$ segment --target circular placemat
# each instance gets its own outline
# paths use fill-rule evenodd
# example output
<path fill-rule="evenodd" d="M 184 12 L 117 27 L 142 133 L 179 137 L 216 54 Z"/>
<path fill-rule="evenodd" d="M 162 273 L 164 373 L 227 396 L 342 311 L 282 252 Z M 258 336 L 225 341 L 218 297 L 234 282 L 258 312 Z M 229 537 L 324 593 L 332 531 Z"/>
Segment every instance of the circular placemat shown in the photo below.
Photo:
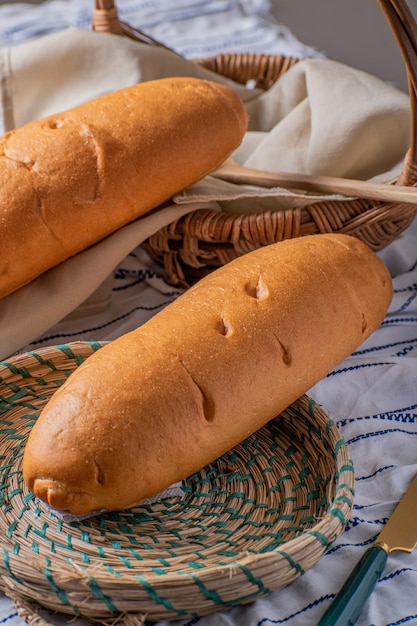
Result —
<path fill-rule="evenodd" d="M 354 478 L 352 464 L 345 444 L 337 428 L 323 409 L 305 395 L 280 415 L 224 456 L 184 481 L 184 496 L 121 512 L 113 512 L 86 520 L 68 523 L 58 519 L 25 487 L 21 472 L 22 458 L 26 439 L 41 409 L 59 386 L 84 359 L 102 346 L 98 343 L 77 342 L 16 356 L 0 364 L 0 457 L 1 461 L 0 538 L 0 588 L 12 598 L 30 623 L 37 606 L 101 621 L 116 617 L 119 624 L 125 617 L 154 621 L 201 615 L 252 601 L 290 583 L 315 563 L 344 528 L 351 511 Z"/>

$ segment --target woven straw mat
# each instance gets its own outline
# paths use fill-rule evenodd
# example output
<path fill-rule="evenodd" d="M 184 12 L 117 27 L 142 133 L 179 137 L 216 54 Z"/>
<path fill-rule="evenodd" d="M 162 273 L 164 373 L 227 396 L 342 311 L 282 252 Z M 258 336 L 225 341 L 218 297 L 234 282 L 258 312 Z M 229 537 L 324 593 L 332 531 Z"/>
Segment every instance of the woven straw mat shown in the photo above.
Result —
<path fill-rule="evenodd" d="M 42 408 L 54 392 L 85 358 L 102 346 L 98 343 L 76 342 L 15 356 L 0 365 L 1 458 L 0 570 L 2 591 L 12 598 L 31 624 L 39 606 L 108 623 L 141 623 L 145 619 L 154 621 L 200 615 L 252 601 L 288 584 L 314 565 L 345 527 L 351 511 L 354 479 L 352 465 L 346 446 L 336 426 L 321 407 L 305 396 L 229 453 L 184 481 L 184 496 L 120 512 L 113 512 L 81 521 L 67 523 L 57 518 L 25 486 L 20 469 L 26 439 Z"/>

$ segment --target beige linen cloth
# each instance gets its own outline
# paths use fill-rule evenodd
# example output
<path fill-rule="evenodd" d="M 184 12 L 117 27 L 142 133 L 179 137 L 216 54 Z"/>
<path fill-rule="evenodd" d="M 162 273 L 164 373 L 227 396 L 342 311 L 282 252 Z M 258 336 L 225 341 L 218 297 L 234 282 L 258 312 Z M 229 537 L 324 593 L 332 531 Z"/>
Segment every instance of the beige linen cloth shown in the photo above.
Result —
<path fill-rule="evenodd" d="M 0 126 L 3 132 L 37 118 L 70 108 L 109 91 L 147 80 L 174 75 L 190 75 L 230 84 L 242 97 L 250 115 L 250 129 L 233 158 L 250 167 L 314 173 L 365 179 L 377 177 L 390 181 L 397 176 L 410 141 L 409 96 L 370 75 L 338 63 L 322 59 L 306 59 L 294 66 L 267 91 L 241 86 L 221 77 L 174 53 L 116 36 L 72 28 L 18 46 L 0 50 Z M 147 237 L 177 217 L 197 208 L 208 208 L 234 212 L 256 211 L 297 206 L 311 202 L 311 196 L 294 194 L 279 188 L 267 190 L 230 184 L 208 177 L 177 196 L 168 206 L 158 209 L 123 228 L 100 243 L 54 268 L 18 291 L 0 300 L 0 358 L 5 359 L 35 339 L 69 314 L 82 314 L 83 308 L 94 306 L 95 299 L 103 297 L 103 286 L 118 264 Z"/>

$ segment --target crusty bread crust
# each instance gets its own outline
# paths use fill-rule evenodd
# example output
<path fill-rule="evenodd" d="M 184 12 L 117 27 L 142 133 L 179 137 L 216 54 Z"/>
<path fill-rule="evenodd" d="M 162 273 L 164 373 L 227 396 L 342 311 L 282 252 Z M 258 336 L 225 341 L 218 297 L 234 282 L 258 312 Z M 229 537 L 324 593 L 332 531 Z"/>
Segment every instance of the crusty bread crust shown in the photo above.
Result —
<path fill-rule="evenodd" d="M 78 514 L 102 508 L 121 509 L 136 504 L 189 475 L 215 459 L 262 426 L 308 390 L 363 342 L 382 322 L 392 296 L 392 282 L 385 265 L 367 246 L 354 238 L 342 235 L 314 235 L 271 245 L 243 256 L 207 276 L 141 327 L 102 348 L 77 369 L 45 407 L 31 433 L 25 450 L 23 467 L 24 477 L 30 489 L 53 507 Z"/>
<path fill-rule="evenodd" d="M 176 77 L 150 81 L 108 94 L 66 112 L 35 121 L 6 134 L 0 141 L 0 297 L 7 295 L 35 278 L 45 271 L 99 241 L 119 228 L 159 205 L 221 164 L 240 143 L 247 129 L 248 117 L 242 101 L 231 88 L 196 78 Z"/>

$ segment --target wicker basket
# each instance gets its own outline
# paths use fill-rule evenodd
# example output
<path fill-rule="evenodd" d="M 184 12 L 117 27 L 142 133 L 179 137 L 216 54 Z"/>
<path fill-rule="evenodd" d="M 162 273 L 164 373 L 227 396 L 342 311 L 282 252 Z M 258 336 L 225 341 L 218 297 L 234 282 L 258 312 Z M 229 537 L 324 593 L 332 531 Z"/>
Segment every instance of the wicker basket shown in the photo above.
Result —
<path fill-rule="evenodd" d="M 24 484 L 21 470 L 25 441 L 44 404 L 84 359 L 102 346 L 98 343 L 78 342 L 19 355 L 0 363 L 0 411 L 1 415 L 0 464 L 1 497 L 0 534 L 0 587 L 15 603 L 22 617 L 32 626 L 48 624 L 36 611 L 43 607 L 109 624 L 140 625 L 145 618 L 151 621 L 196 616 L 250 602 L 290 583 L 315 564 L 344 528 L 351 512 L 354 477 L 348 450 L 336 426 L 322 408 L 305 395 L 252 436 L 218 460 L 184 481 L 183 496 L 117 513 L 113 512 L 81 521 L 64 522 L 46 509 Z"/>
<path fill-rule="evenodd" d="M 411 224 L 417 210 L 417 205 L 358 199 L 334 202 L 316 202 L 306 207 L 244 215 L 234 215 L 208 210 L 197 210 L 171 223 L 144 242 L 143 246 L 154 259 L 165 267 L 167 279 L 172 284 L 186 287 L 217 267 L 255 248 L 289 238 L 318 233 L 339 232 L 357 236 L 375 250 L 380 250 L 390 243 Z M 384 14 L 400 47 L 406 66 L 409 79 L 412 126 L 410 146 L 398 184 L 414 186 L 417 181 L 416 103 L 417 83 L 417 25 L 405 0 L 378 0 Z M 255 81 L 256 86 L 267 89 L 299 59 L 257 54 L 222 54 L 214 58 L 194 60 L 198 64 L 245 85 L 249 79 Z M 113 0 L 97 0 L 92 26 L 96 30 L 124 35 L 152 45 L 163 45 L 145 34 L 120 21 Z"/>

